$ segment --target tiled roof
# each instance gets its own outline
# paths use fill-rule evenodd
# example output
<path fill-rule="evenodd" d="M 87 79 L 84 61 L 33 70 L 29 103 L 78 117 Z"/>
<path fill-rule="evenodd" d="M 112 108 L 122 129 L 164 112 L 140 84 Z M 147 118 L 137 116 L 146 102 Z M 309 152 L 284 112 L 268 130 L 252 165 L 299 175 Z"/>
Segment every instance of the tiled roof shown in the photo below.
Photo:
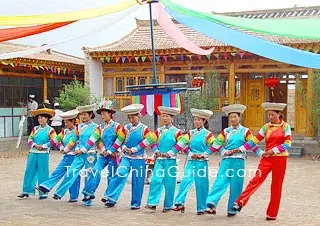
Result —
<path fill-rule="evenodd" d="M 96 47 L 92 48 L 86 48 L 90 53 L 99 52 L 109 52 L 132 51 L 136 51 L 151 50 L 150 34 L 150 30 L 149 21 L 145 20 L 136 20 L 137 26 L 133 31 L 121 39 L 115 42 L 101 46 Z M 208 37 L 189 28 L 179 23 L 175 22 L 179 29 L 193 42 L 197 45 L 204 48 L 227 46 L 227 45 L 223 43 Z M 170 49 L 181 49 L 181 47 L 172 40 L 161 28 L 154 20 L 154 35 L 155 47 L 157 50 Z M 276 43 L 289 45 L 290 44 L 315 43 L 316 41 L 312 40 L 293 38 L 284 37 L 267 35 L 261 34 L 245 31 L 246 33 L 254 35 Z"/>
<path fill-rule="evenodd" d="M 46 51 L 29 55 L 27 56 L 22 57 L 22 59 L 33 59 L 37 60 L 50 61 L 64 63 L 68 63 L 80 65 L 84 65 L 84 59 L 66 54 L 55 51 L 51 50 L 53 51 Z M 11 43 L 9 42 L 4 42 L 0 43 L 0 54 L 5 53 L 19 51 L 26 50 L 32 48 L 34 48 L 34 46 L 24 45 Z"/>
<path fill-rule="evenodd" d="M 320 17 L 320 6 L 315 6 L 311 7 L 298 7 L 288 8 L 278 9 L 258 10 L 253 11 L 237 12 L 233 12 L 223 13 L 221 14 L 232 16 L 246 18 L 264 19 L 277 18 L 290 18 L 294 17 L 295 18 L 300 17 L 298 18 L 305 17 Z"/>

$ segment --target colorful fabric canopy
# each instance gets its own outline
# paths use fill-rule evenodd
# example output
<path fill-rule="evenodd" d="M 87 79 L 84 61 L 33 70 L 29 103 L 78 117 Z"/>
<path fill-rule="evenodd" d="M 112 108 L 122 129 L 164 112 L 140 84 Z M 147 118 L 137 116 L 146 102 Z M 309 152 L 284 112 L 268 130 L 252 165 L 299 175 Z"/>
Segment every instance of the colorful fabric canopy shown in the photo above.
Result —
<path fill-rule="evenodd" d="M 200 18 L 230 26 L 244 29 L 250 31 L 258 32 L 266 34 L 284 36 L 288 37 L 303 38 L 313 39 L 320 40 L 320 18 L 304 18 L 286 19 L 282 18 L 278 19 L 260 19 L 242 18 L 223 15 L 213 14 L 204 13 L 185 8 L 179 5 L 174 3 L 170 0 L 160 0 L 165 6 L 180 13 Z"/>
<path fill-rule="evenodd" d="M 214 50 L 216 48 L 211 48 L 207 50 L 201 48 L 187 38 L 172 21 L 166 12 L 163 6 L 159 3 L 155 3 L 154 6 L 155 12 L 155 16 L 161 28 L 165 31 L 168 36 L 172 38 L 175 42 L 183 48 L 191 52 L 192 53 L 200 55 L 207 55 L 211 54 Z"/>
<path fill-rule="evenodd" d="M 141 113 L 144 117 L 147 113 L 151 116 L 155 113 L 154 112 L 158 115 L 160 115 L 158 108 L 160 106 L 175 107 L 181 109 L 181 114 L 183 111 L 182 97 L 181 94 L 175 93 L 169 93 L 167 94 L 158 94 L 150 95 L 132 96 L 131 103 L 136 104 L 142 104 L 145 106 Z"/>
<path fill-rule="evenodd" d="M 71 21 L 69 22 L 65 22 L 48 24 L 31 26 L 23 27 L 0 29 L 0 42 L 12 40 L 29 36 L 33 35 L 38 34 L 52 30 L 68 25 L 74 22 L 75 21 Z"/>
<path fill-rule="evenodd" d="M 116 13 L 106 17 L 111 17 L 106 19 L 104 24 L 102 25 L 104 26 L 96 27 L 93 26 L 87 30 L 85 30 L 81 33 L 76 36 L 72 37 L 68 37 L 67 39 L 61 40 L 50 44 L 19 51 L 12 52 L 0 54 L 0 60 L 16 58 L 22 57 L 41 52 L 54 47 L 60 44 L 75 40 L 84 37 L 91 35 L 97 32 L 99 32 L 111 26 L 113 26 L 118 23 L 118 22 L 126 19 L 139 8 L 138 4 L 134 6 Z"/>
<path fill-rule="evenodd" d="M 23 16 L 0 16 L 0 26 L 13 26 L 30 25 L 43 24 L 63 22 L 73 21 L 85 19 L 92 18 L 109 14 L 123 10 L 131 7 L 137 4 L 136 0 L 123 0 L 113 4 L 108 5 L 101 7 L 90 9 L 81 10 L 72 12 L 61 13 L 51 14 L 31 15 Z"/>
<path fill-rule="evenodd" d="M 320 69 L 320 55 L 300 50 L 271 42 L 264 39 L 253 36 L 245 33 L 222 25 L 215 22 L 204 19 L 188 13 L 189 9 L 183 8 L 183 14 L 181 10 L 177 11 L 174 7 L 170 7 L 165 9 L 174 19 L 183 24 L 189 27 L 214 39 L 238 48 L 255 54 L 264 57 L 277 61 L 298 66 L 317 69 Z"/>

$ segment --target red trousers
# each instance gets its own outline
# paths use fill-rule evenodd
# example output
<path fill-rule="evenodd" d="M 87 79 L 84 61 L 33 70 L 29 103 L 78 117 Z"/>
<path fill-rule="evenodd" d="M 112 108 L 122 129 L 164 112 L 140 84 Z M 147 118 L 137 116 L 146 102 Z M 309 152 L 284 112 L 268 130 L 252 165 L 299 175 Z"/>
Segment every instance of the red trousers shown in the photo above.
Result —
<path fill-rule="evenodd" d="M 272 156 L 274 157 L 262 158 L 259 164 L 258 169 L 255 174 L 255 176 L 249 183 L 236 202 L 239 205 L 245 206 L 249 199 L 265 180 L 269 173 L 272 172 L 271 194 L 271 198 L 266 213 L 267 217 L 276 218 L 277 216 L 280 204 L 282 191 L 282 186 L 285 174 L 287 162 L 287 157 L 281 156 Z"/>

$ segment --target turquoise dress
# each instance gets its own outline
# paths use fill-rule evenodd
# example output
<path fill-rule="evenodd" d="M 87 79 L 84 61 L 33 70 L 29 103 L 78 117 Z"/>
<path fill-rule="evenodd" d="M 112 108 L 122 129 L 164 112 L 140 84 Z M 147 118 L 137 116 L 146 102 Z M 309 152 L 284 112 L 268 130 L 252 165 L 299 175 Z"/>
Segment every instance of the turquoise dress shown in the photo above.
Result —
<path fill-rule="evenodd" d="M 121 148 L 123 151 L 126 147 L 130 149 L 134 152 L 132 154 L 124 153 L 118 168 L 116 176 L 111 180 L 108 189 L 110 191 L 107 195 L 107 202 L 113 205 L 117 202 L 124 187 L 130 173 L 132 172 L 132 186 L 131 190 L 132 194 L 131 199 L 131 209 L 139 209 L 141 205 L 141 201 L 144 189 L 144 183 L 146 171 L 146 165 L 145 161 L 146 155 L 145 151 L 146 147 L 154 143 L 154 139 L 152 135 L 147 126 L 139 122 L 137 125 L 128 124 L 124 126 L 126 138 Z"/>
<path fill-rule="evenodd" d="M 169 158 L 164 158 L 158 157 L 156 160 L 152 175 L 150 187 L 147 204 L 151 206 L 155 206 L 159 205 L 161 195 L 164 187 L 165 191 L 164 204 L 164 210 L 171 210 L 174 202 L 174 197 L 176 184 L 177 168 L 176 157 L 177 159 L 177 153 L 173 152 L 172 150 L 179 140 L 182 134 L 181 131 L 174 126 L 171 125 L 170 127 L 164 126 L 156 130 L 155 133 L 157 137 L 157 143 L 155 143 L 151 146 L 153 153 L 159 152 L 163 154 L 169 154 Z"/>
<path fill-rule="evenodd" d="M 75 127 L 70 129 L 62 129 L 61 133 L 56 137 L 55 142 L 59 151 L 64 150 L 65 153 L 58 165 L 52 173 L 49 178 L 49 179 L 42 183 L 41 183 L 40 187 L 42 187 L 49 191 L 51 191 L 56 184 L 65 176 L 71 176 L 71 174 L 67 175 L 67 171 L 70 167 L 73 162 L 75 158 L 74 152 L 76 143 L 79 137 L 75 133 Z M 77 201 L 79 195 L 80 181 L 80 176 L 78 176 L 76 180 L 70 188 L 69 191 L 70 197 L 70 201 Z"/>
<path fill-rule="evenodd" d="M 204 212 L 206 208 L 206 200 L 208 193 L 209 188 L 208 169 L 208 158 L 212 151 L 212 144 L 214 140 L 213 134 L 205 128 L 192 130 L 179 141 L 177 145 L 175 145 L 174 150 L 176 152 L 184 150 L 188 154 L 187 159 L 188 157 L 187 163 L 185 167 L 184 174 L 176 197 L 175 204 L 176 206 L 180 205 L 184 206 L 186 197 L 189 190 L 194 181 L 195 183 L 196 190 L 197 208 L 197 212 Z M 192 155 L 197 154 L 204 156 L 202 159 L 192 159 Z"/>
<path fill-rule="evenodd" d="M 214 142 L 212 147 L 214 152 L 219 152 L 222 157 L 220 164 L 218 173 L 217 177 L 207 198 L 207 207 L 212 208 L 216 208 L 221 198 L 226 191 L 230 185 L 230 193 L 227 210 L 228 214 L 237 214 L 232 209 L 234 203 L 241 193 L 243 188 L 245 172 L 245 163 L 246 153 L 244 152 L 235 153 L 229 157 L 225 155 L 226 151 L 237 149 L 240 147 L 253 137 L 249 129 L 240 125 L 236 128 L 232 127 L 232 126 L 225 129 L 219 134 L 217 138 Z M 259 149 L 254 151 L 258 156 L 263 152 Z"/>
<path fill-rule="evenodd" d="M 68 176 L 64 178 L 60 185 L 57 189 L 55 193 L 56 197 L 62 198 L 68 190 L 73 184 L 77 179 L 79 175 L 85 177 L 85 183 L 87 182 L 88 176 L 88 171 L 92 169 L 95 164 L 97 159 L 97 155 L 96 146 L 93 146 L 91 149 L 87 150 L 84 148 L 91 135 L 93 134 L 97 127 L 97 124 L 91 121 L 90 122 L 79 124 L 76 128 L 75 132 L 79 139 L 77 144 L 75 150 L 81 150 L 83 153 L 80 155 L 76 156 L 67 173 Z M 81 169 L 85 166 L 85 170 Z M 87 204 L 91 206 L 91 203 Z"/>
<path fill-rule="evenodd" d="M 30 195 L 35 195 L 35 188 L 38 181 L 39 185 L 48 179 L 49 175 L 49 158 L 50 148 L 55 146 L 55 141 L 56 134 L 54 129 L 48 125 L 42 126 L 39 125 L 33 128 L 30 135 L 28 139 L 28 143 L 30 147 L 24 178 L 23 185 L 23 194 Z M 34 147 L 39 144 L 42 148 L 40 151 Z M 47 194 L 40 194 L 40 197 L 47 197 Z"/>

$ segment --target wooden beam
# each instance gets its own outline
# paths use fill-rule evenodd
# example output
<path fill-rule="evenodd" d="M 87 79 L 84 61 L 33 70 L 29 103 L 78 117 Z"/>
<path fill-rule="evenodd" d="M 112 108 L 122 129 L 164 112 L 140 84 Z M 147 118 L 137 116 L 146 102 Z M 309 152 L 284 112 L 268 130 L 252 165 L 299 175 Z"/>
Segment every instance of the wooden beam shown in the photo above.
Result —
<path fill-rule="evenodd" d="M 229 104 L 234 104 L 235 102 L 235 66 L 234 62 L 231 62 L 229 69 L 228 87 L 228 94 L 229 100 Z"/>
<path fill-rule="evenodd" d="M 314 112 L 312 111 L 313 107 L 312 105 L 313 95 L 313 88 L 314 74 L 314 70 L 310 68 L 308 68 L 308 72 L 307 89 L 307 109 L 306 107 L 307 113 L 307 118 L 306 133 L 306 137 L 314 137 L 315 135 L 314 123 L 312 120 L 312 119 L 314 116 Z"/>
<path fill-rule="evenodd" d="M 261 73 L 265 73 L 282 72 L 289 72 L 294 73 L 298 72 L 307 73 L 307 69 L 305 68 L 248 68 L 246 69 L 236 69 L 235 72 L 238 73 L 257 73 L 257 72 Z"/>
<path fill-rule="evenodd" d="M 43 100 L 47 100 L 48 98 L 48 83 L 47 76 L 45 73 L 43 76 Z"/>
<path fill-rule="evenodd" d="M 165 68 L 163 64 L 162 64 L 160 68 L 159 79 L 159 83 L 165 83 Z"/>

